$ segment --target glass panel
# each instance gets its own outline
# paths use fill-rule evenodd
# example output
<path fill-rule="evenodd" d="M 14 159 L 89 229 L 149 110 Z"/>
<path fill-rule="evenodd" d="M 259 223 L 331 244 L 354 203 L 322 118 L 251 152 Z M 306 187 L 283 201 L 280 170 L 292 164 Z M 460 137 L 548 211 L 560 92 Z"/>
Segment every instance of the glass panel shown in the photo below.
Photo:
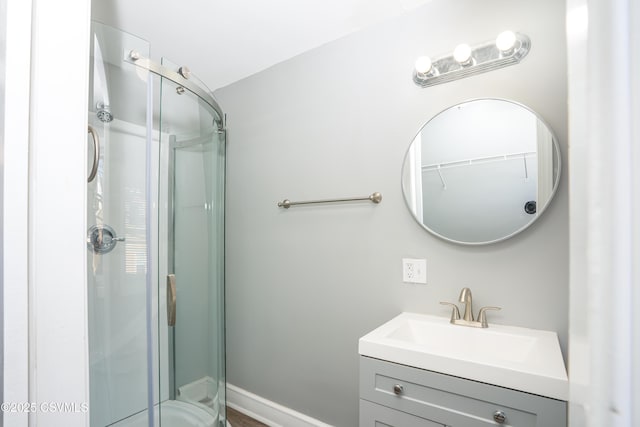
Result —
<path fill-rule="evenodd" d="M 94 168 L 93 155 L 99 147 L 96 175 L 87 185 L 87 223 L 89 227 L 87 244 L 89 353 L 90 357 L 90 413 L 92 426 L 107 426 L 129 417 L 135 417 L 147 426 L 148 390 L 148 363 L 147 278 L 150 273 L 147 251 L 147 234 L 151 219 L 146 216 L 147 200 L 152 196 L 147 189 L 146 160 L 147 138 L 147 75 L 122 59 L 124 49 L 136 49 L 143 55 L 149 55 L 149 46 L 144 40 L 94 22 L 92 34 L 89 109 L 88 122 L 96 137 L 88 136 L 89 150 L 88 171 Z"/>
<path fill-rule="evenodd" d="M 161 197 L 161 206 L 166 207 L 166 216 L 160 215 L 160 235 L 166 234 L 167 248 L 161 247 L 160 257 L 167 260 L 166 265 L 159 265 L 159 277 L 175 276 L 176 313 L 174 326 L 167 327 L 167 320 L 161 318 L 159 348 L 161 359 L 167 354 L 167 361 L 160 360 L 160 387 L 163 403 L 161 407 L 161 421 L 175 418 L 178 406 L 186 407 L 190 415 L 206 421 L 206 425 L 225 426 L 224 293 L 224 176 L 225 154 L 224 133 L 218 130 L 215 120 L 219 120 L 214 111 L 198 97 L 169 80 L 163 78 L 161 112 L 161 169 Z M 171 281 L 160 281 L 159 312 L 171 311 Z M 163 64 L 176 71 L 176 66 L 170 65 Z"/>

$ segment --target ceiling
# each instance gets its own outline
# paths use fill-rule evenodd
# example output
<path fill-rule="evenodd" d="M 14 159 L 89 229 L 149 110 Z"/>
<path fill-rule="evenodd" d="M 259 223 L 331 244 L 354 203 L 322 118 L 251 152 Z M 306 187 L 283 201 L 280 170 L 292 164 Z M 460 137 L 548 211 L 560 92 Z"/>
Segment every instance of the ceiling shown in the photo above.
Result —
<path fill-rule="evenodd" d="M 304 52 L 415 8 L 431 0 L 183 0 L 179 2 L 166 0 L 93 0 L 92 5 L 93 19 L 133 34 L 150 42 L 152 57 L 157 60 L 161 57 L 165 57 L 175 63 L 186 65 L 212 90 L 225 86 Z"/>

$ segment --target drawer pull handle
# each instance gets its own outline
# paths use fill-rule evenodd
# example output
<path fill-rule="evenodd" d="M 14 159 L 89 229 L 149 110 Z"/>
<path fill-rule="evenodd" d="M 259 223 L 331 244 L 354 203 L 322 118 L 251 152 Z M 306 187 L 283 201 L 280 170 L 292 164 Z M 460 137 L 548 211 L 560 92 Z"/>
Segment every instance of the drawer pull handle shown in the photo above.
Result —
<path fill-rule="evenodd" d="M 403 394 L 404 388 L 403 386 L 399 384 L 395 384 L 393 388 L 394 393 L 397 395 Z"/>
<path fill-rule="evenodd" d="M 506 420 L 506 416 L 504 412 L 502 411 L 495 411 L 493 415 L 493 420 L 500 424 L 504 423 Z"/>

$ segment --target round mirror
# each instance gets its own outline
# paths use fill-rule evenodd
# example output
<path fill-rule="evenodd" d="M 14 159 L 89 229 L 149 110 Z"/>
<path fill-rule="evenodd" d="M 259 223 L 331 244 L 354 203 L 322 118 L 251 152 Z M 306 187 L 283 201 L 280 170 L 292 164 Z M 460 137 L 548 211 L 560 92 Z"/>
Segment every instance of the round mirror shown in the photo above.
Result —
<path fill-rule="evenodd" d="M 557 140 L 549 128 L 536 113 L 524 106 L 507 100 L 491 99 L 479 99 L 459 104 L 445 110 L 427 122 L 412 141 L 404 161 L 402 176 L 402 185 L 406 203 L 416 220 L 428 231 L 443 239 L 457 243 L 475 245 L 493 243 L 511 237 L 531 225 L 542 213 L 551 201 L 559 183 L 561 160 Z"/>

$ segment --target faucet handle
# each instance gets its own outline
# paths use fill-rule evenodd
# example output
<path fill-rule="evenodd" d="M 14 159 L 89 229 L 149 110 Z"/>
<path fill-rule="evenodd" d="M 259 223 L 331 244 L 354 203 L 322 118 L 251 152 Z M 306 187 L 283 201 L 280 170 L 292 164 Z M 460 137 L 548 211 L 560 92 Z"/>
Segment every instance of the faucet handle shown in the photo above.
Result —
<path fill-rule="evenodd" d="M 495 311 L 501 310 L 501 307 L 487 306 L 486 307 L 482 307 L 479 311 L 478 316 L 478 322 L 481 323 L 481 327 L 483 328 L 487 328 L 489 326 L 488 325 L 485 312 L 488 310 L 497 310 Z"/>
<path fill-rule="evenodd" d="M 455 320 L 459 320 L 460 318 L 460 313 L 458 308 L 456 304 L 451 303 L 447 302 L 440 302 L 441 305 L 447 305 L 452 307 L 453 308 L 452 310 L 450 322 L 454 323 Z"/>

